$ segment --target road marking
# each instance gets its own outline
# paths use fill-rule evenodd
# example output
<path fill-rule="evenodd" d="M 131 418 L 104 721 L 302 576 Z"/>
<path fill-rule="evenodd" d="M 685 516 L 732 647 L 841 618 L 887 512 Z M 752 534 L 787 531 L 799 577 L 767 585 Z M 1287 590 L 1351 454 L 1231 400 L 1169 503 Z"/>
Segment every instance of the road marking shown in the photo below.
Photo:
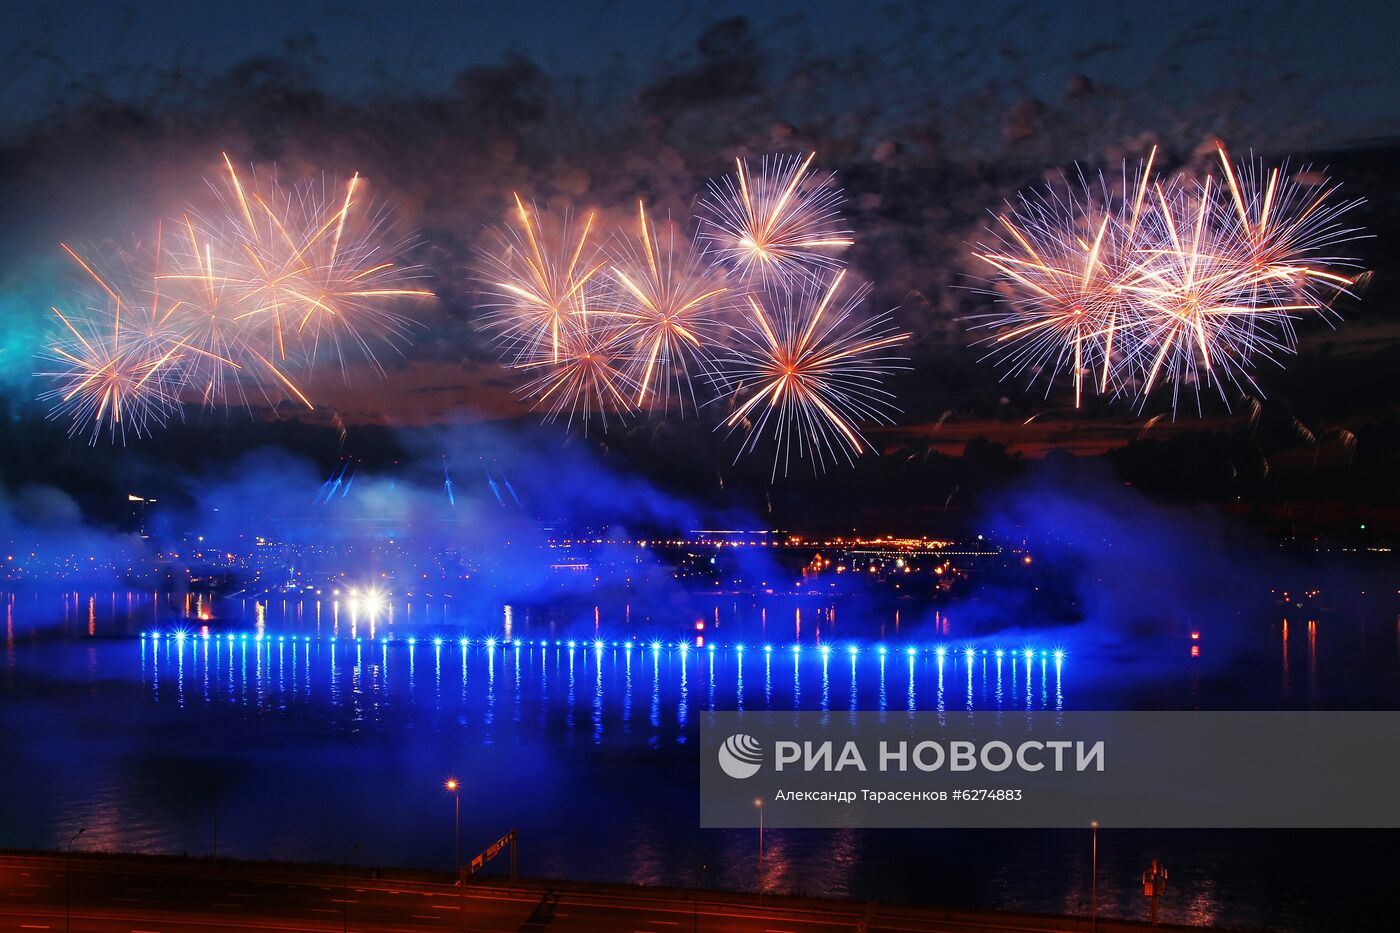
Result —
<path fill-rule="evenodd" d="M 413 915 L 413 919 L 435 919 L 433 920 L 441 919 L 441 917 L 437 915 Z"/>
<path fill-rule="evenodd" d="M 676 926 L 680 924 L 676 921 L 671 921 L 655 919 L 648 921 L 653 924 Z"/>
<path fill-rule="evenodd" d="M 332 909 L 322 908 L 310 908 L 311 911 L 316 912 L 335 913 L 339 913 L 340 911 Z"/>
<path fill-rule="evenodd" d="M 462 908 L 454 905 L 436 904 L 432 905 L 429 905 L 430 909 L 436 909 L 459 910 Z"/>
<path fill-rule="evenodd" d="M 47 925 L 27 924 L 21 924 L 20 927 L 22 929 L 47 929 L 51 928 Z"/>

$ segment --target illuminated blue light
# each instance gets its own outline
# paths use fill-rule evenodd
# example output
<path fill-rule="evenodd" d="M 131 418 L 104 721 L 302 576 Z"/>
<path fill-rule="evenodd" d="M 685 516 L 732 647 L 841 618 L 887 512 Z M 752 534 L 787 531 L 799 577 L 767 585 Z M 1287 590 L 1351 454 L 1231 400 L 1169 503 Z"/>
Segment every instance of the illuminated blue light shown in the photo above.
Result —
<path fill-rule="evenodd" d="M 416 637 L 409 637 L 407 640 L 407 644 L 411 647 L 416 645 Z"/>
<path fill-rule="evenodd" d="M 712 653 L 716 651 L 717 647 L 716 643 L 712 643 L 708 645 L 708 650 Z"/>
<path fill-rule="evenodd" d="M 1034 653 L 1033 649 L 1028 648 L 1024 650 L 1024 656 L 1028 659 L 1034 658 Z"/>
<path fill-rule="evenodd" d="M 236 636 L 232 633 L 227 634 L 227 641 L 230 643 L 234 642 Z"/>
<path fill-rule="evenodd" d="M 186 639 L 186 633 L 183 631 L 176 631 L 175 636 L 176 640 L 182 642 Z"/>
<path fill-rule="evenodd" d="M 494 637 L 489 637 L 486 642 L 486 644 L 489 650 L 494 650 L 497 645 L 497 639 Z"/>
<path fill-rule="evenodd" d="M 773 646 L 770 644 L 765 644 L 763 647 L 763 651 L 767 654 L 771 654 L 773 650 Z"/>
<path fill-rule="evenodd" d="M 820 648 L 821 654 L 825 657 L 829 656 L 831 650 L 829 645 L 823 644 Z"/>
<path fill-rule="evenodd" d="M 605 647 L 605 643 L 601 640 L 597 640 L 594 644 L 595 649 L 599 654 L 603 651 Z"/>
<path fill-rule="evenodd" d="M 887 654 L 887 647 L 882 644 L 877 647 L 877 651 L 880 656 L 883 657 Z"/>
<path fill-rule="evenodd" d="M 745 650 L 745 646 L 741 643 L 736 645 L 735 649 L 738 653 L 742 654 Z"/>
<path fill-rule="evenodd" d="M 996 659 L 1002 659 L 1004 655 L 1003 649 L 996 649 L 995 654 Z"/>
<path fill-rule="evenodd" d="M 571 650 L 575 649 L 576 643 L 573 639 L 567 642 L 567 647 Z"/>
<path fill-rule="evenodd" d="M 652 651 L 658 654 L 662 647 L 660 641 L 653 641 L 651 645 Z"/>
<path fill-rule="evenodd" d="M 859 651 L 859 647 L 854 643 L 848 646 L 848 653 L 853 657 L 857 655 Z"/>
<path fill-rule="evenodd" d="M 520 639 L 515 639 L 513 643 L 513 647 L 518 650 L 521 646 L 522 643 Z"/>
<path fill-rule="evenodd" d="M 968 647 L 964 653 L 966 658 L 970 660 L 974 658 L 976 654 L 975 649 Z"/>
<path fill-rule="evenodd" d="M 938 646 L 935 650 L 936 657 L 940 659 L 945 658 L 946 654 L 946 648 L 943 646 Z"/>
<path fill-rule="evenodd" d="M 1056 649 L 1053 654 L 1055 661 L 1058 663 L 1062 661 L 1064 657 L 1064 650 Z"/>
<path fill-rule="evenodd" d="M 443 639 L 440 637 L 436 637 L 432 640 L 435 647 L 441 647 L 443 643 Z"/>
<path fill-rule="evenodd" d="M 460 647 L 464 649 L 468 647 L 469 643 L 469 639 L 465 637 L 459 639 L 459 643 Z"/>
<path fill-rule="evenodd" d="M 791 650 L 794 655 L 800 654 L 801 650 L 801 644 L 793 644 Z"/>
<path fill-rule="evenodd" d="M 210 633 L 206 628 L 201 634 L 202 638 L 207 641 L 210 639 Z"/>
<path fill-rule="evenodd" d="M 917 650 L 914 646 L 910 646 L 906 648 L 906 652 L 907 656 L 911 658 L 915 657 Z"/>

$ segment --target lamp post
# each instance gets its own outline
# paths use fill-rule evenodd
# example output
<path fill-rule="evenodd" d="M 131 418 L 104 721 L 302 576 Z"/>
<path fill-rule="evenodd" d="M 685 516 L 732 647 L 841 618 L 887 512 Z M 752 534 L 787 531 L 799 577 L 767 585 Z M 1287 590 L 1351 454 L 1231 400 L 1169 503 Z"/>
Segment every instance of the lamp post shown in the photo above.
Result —
<path fill-rule="evenodd" d="M 342 917 L 343 923 L 343 933 L 348 933 L 348 907 L 349 879 L 353 854 L 359 849 L 361 843 L 355 842 L 347 853 L 343 878 Z"/>
<path fill-rule="evenodd" d="M 693 927 L 694 933 L 698 933 L 698 903 L 703 877 L 708 868 L 707 864 L 701 864 L 697 872 L 695 890 L 693 900 Z"/>
<path fill-rule="evenodd" d="M 1097 837 L 1098 821 L 1091 821 L 1092 845 L 1091 854 L 1091 933 L 1096 933 L 1097 929 Z"/>
<path fill-rule="evenodd" d="M 454 877 L 460 873 L 460 782 L 455 778 L 448 778 L 444 785 L 445 789 L 454 795 Z"/>
<path fill-rule="evenodd" d="M 64 873 L 65 895 L 65 929 L 66 933 L 71 930 L 71 850 L 73 845 L 79 837 L 85 833 L 85 827 L 75 832 L 68 841 L 65 847 Z"/>
<path fill-rule="evenodd" d="M 765 877 L 764 872 L 763 817 L 763 803 L 762 798 L 755 798 L 754 805 L 758 811 L 759 819 L 758 852 L 758 894 L 760 907 L 762 904 Z"/>

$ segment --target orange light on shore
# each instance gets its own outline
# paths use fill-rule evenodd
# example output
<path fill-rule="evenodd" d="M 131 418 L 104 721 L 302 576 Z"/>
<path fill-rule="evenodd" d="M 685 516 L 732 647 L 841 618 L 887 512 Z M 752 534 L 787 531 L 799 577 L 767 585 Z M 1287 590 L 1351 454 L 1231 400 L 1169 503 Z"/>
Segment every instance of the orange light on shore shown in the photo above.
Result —
<path fill-rule="evenodd" d="M 449 778 L 444 785 L 447 790 L 455 792 L 459 789 L 459 782 L 454 778 Z"/>

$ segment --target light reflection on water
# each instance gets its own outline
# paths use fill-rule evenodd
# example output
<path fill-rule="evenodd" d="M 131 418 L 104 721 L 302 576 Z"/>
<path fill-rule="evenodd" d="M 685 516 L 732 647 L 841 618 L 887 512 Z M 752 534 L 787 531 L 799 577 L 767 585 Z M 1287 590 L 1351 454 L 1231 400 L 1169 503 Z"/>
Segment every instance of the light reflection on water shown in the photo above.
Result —
<path fill-rule="evenodd" d="M 54 846 L 80 827 L 92 848 L 203 854 L 213 851 L 244 857 L 335 859 L 358 840 L 366 862 L 445 868 L 452 838 L 438 781 L 449 772 L 464 777 L 463 839 L 489 840 L 515 825 L 525 841 L 522 869 L 535 875 L 752 889 L 756 875 L 755 832 L 696 830 L 697 767 L 690 751 L 697 713 L 710 709 L 855 711 L 1113 708 L 1130 686 L 1087 646 L 1073 646 L 1057 661 L 1051 644 L 1031 648 L 957 631 L 945 614 L 918 628 L 907 606 L 891 625 L 843 612 L 839 632 L 833 606 L 758 604 L 747 616 L 726 603 L 635 633 L 624 626 L 641 611 L 587 609 L 577 627 L 525 607 L 504 607 L 492 618 L 456 620 L 444 604 L 389 606 L 373 617 L 336 602 L 263 604 L 70 593 L 49 599 L 4 596 L 6 631 L 0 738 L 15 760 L 0 795 L 0 845 Z M 1041 911 L 1083 912 L 1088 869 L 1085 833 L 1066 832 L 843 832 L 770 832 L 765 839 L 769 889 L 861 898 L 916 899 Z M 1142 908 L 1136 878 L 1150 856 L 1164 857 L 1179 896 L 1164 906 L 1164 919 L 1289 927 L 1311 901 L 1304 889 L 1292 900 L 1249 886 L 1273 862 L 1294 877 L 1321 846 L 1242 834 L 1105 833 L 1100 838 L 1100 896 L 1106 913 L 1136 917 Z M 1382 678 L 1396 679 L 1400 623 L 1381 627 L 1382 652 L 1335 623 L 1275 619 L 1260 628 L 1262 661 L 1253 685 L 1283 705 L 1310 705 L 1358 677 L 1357 646 Z M 1169 697 L 1212 695 L 1183 644 Z"/>
<path fill-rule="evenodd" d="M 889 710 L 885 654 L 850 655 L 848 664 L 833 664 L 830 654 L 764 651 L 762 704 L 744 682 L 754 651 L 632 647 L 578 648 L 533 645 L 482 647 L 441 644 L 366 644 L 275 636 L 238 638 L 142 637 L 130 640 L 139 646 L 138 678 L 151 702 L 235 704 L 280 712 L 319 702 L 322 689 L 331 708 L 344 711 L 347 722 L 377 722 L 389 715 L 394 697 L 417 701 L 417 667 L 430 662 L 433 670 L 432 710 L 438 714 L 447 707 L 481 716 L 490 725 L 506 704 L 512 724 L 521 724 L 529 707 L 560 718 L 569 733 L 577 721 L 577 680 L 593 680 L 592 740 L 599 744 L 610 708 L 623 729 L 631 729 L 637 702 L 646 702 L 648 727 L 655 733 L 672 725 L 683 727 L 694 709 L 689 684 L 697 675 L 705 680 L 704 709 L 746 709 Z M 1066 662 L 1042 656 L 1004 659 L 956 654 L 945 657 L 910 656 L 906 658 L 907 709 L 946 711 L 951 701 L 966 709 L 1064 710 Z M 803 674 L 821 684 L 816 697 L 802 695 Z M 509 678 L 508 699 L 500 700 L 497 680 Z M 551 690 L 552 680 L 566 679 L 569 688 L 561 694 Z M 125 648 L 109 640 L 103 650 L 120 654 Z"/>

